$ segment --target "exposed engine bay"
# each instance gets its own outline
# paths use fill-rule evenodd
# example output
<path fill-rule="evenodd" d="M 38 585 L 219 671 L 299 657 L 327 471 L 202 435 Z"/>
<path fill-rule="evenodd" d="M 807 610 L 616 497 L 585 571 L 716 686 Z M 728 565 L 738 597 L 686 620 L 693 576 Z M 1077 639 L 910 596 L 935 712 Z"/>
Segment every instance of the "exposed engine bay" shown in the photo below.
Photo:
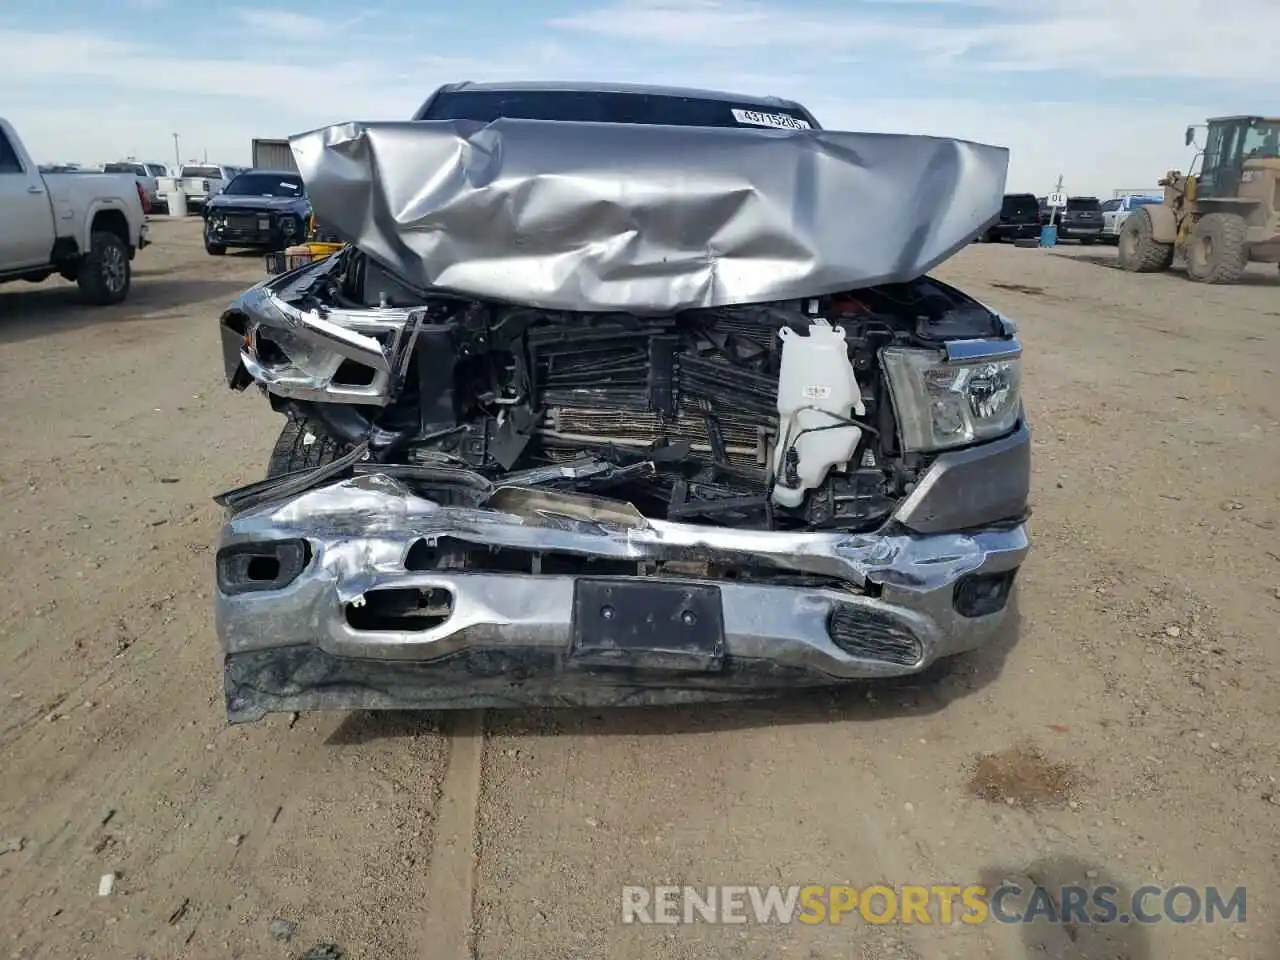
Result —
<path fill-rule="evenodd" d="M 381 467 L 440 503 L 481 506 L 502 487 L 518 486 L 589 495 L 630 503 L 647 518 L 763 530 L 868 530 L 882 525 L 934 459 L 930 452 L 904 450 L 882 358 L 885 349 L 938 350 L 948 341 L 1009 337 L 1004 320 L 956 289 L 927 277 L 803 300 L 688 310 L 662 315 L 560 312 L 411 289 L 353 247 L 271 283 L 227 313 L 222 322 L 238 337 L 243 361 L 276 406 L 350 447 L 362 443 Z M 311 329 L 330 325 L 376 342 L 387 364 L 363 363 L 369 352 L 347 351 L 327 365 L 298 323 L 280 323 L 279 308 L 312 317 Z"/>

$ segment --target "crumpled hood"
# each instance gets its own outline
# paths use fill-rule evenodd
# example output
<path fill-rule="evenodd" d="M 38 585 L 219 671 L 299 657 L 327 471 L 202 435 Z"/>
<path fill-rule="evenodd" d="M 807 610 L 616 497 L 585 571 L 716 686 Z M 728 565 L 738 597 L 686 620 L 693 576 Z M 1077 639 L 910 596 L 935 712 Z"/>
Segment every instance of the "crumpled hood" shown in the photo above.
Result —
<path fill-rule="evenodd" d="M 269 211 L 290 211 L 306 207 L 307 197 L 271 197 L 256 195 L 228 195 L 223 193 L 215 196 L 208 201 L 208 209 L 230 208 Z"/>
<path fill-rule="evenodd" d="M 345 123 L 299 135 L 289 141 L 319 221 L 412 284 L 550 309 L 654 312 L 799 298 L 918 277 L 959 250 L 1000 213 L 1008 164 L 1007 148 L 933 137 L 843 132 L 651 126 L 502 119 L 486 124 L 473 121 Z"/>

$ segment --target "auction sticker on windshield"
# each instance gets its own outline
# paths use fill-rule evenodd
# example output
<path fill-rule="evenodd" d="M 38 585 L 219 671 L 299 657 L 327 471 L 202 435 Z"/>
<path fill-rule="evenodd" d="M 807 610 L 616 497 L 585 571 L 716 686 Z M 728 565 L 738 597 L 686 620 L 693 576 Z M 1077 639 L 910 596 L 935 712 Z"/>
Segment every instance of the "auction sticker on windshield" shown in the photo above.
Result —
<path fill-rule="evenodd" d="M 731 112 L 737 121 L 742 124 L 783 129 L 811 129 L 811 125 L 805 120 L 786 115 L 734 108 Z"/>

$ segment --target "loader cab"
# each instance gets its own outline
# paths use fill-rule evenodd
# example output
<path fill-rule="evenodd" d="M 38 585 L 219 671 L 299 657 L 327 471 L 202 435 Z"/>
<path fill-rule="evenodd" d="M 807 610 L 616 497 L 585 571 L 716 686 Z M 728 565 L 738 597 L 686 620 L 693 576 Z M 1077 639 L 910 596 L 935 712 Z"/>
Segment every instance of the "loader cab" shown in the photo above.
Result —
<path fill-rule="evenodd" d="M 1207 126 L 1207 136 L 1203 155 L 1202 170 L 1196 186 L 1197 199 L 1224 199 L 1239 196 L 1246 161 L 1258 159 L 1280 159 L 1280 118 L 1266 118 L 1254 116 L 1235 116 L 1209 119 Z"/>

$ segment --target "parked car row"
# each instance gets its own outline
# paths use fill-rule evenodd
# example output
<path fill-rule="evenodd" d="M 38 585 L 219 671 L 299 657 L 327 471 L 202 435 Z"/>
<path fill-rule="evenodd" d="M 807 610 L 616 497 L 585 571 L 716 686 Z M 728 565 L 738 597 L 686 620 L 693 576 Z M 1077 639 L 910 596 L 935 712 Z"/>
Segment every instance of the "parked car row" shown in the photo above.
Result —
<path fill-rule="evenodd" d="M 102 173 L 127 174 L 134 177 L 141 188 L 151 209 L 167 208 L 167 195 L 179 190 L 185 194 L 188 206 L 198 209 L 223 190 L 230 181 L 249 168 L 239 166 L 216 164 L 190 164 L 177 168 L 176 174 L 162 163 L 137 161 L 130 159 L 103 164 Z M 87 172 L 69 167 L 47 167 L 44 172 Z"/>
<path fill-rule="evenodd" d="M 1052 222 L 1056 225 L 1058 240 L 1076 240 L 1085 245 L 1097 242 L 1116 242 L 1122 225 L 1129 212 L 1146 203 L 1161 203 L 1161 197 L 1142 197 L 1130 196 L 1102 202 L 1094 196 L 1069 196 L 1065 206 L 1055 211 L 1049 207 L 1046 198 L 1027 193 L 1005 194 L 999 219 L 978 239 L 990 242 L 1037 237 L 1042 227 Z"/>

